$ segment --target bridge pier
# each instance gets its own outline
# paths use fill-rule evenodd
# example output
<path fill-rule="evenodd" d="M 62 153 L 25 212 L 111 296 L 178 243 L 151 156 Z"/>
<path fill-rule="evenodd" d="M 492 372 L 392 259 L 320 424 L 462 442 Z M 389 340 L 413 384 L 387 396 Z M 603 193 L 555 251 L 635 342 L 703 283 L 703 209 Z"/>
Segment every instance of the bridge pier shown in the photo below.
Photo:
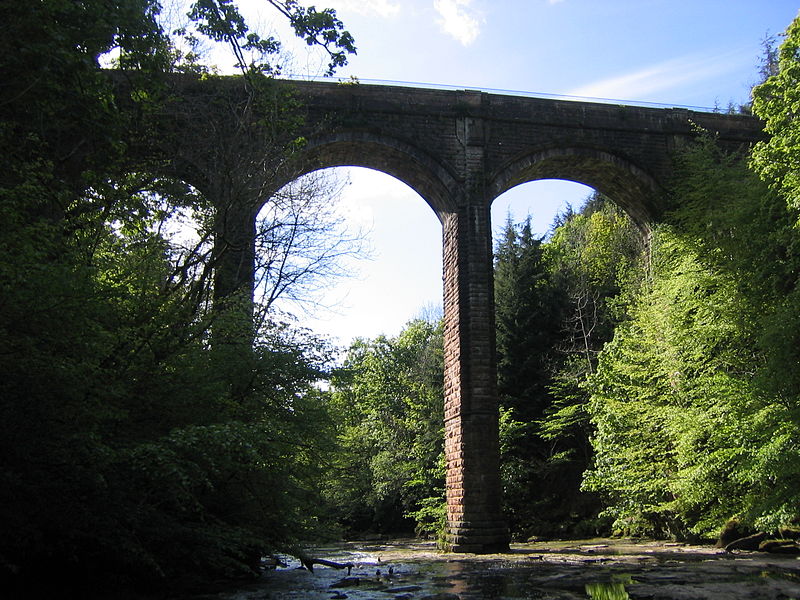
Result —
<path fill-rule="evenodd" d="M 499 414 L 496 385 L 493 273 L 490 218 L 488 204 L 464 206 L 456 212 L 442 214 L 444 249 L 444 336 L 445 370 L 444 378 L 447 521 L 447 549 L 454 552 L 486 553 L 507 551 L 509 547 L 509 532 L 500 512 L 501 486 L 499 470 Z"/>
<path fill-rule="evenodd" d="M 257 202 L 253 201 L 229 200 L 228 198 L 214 202 L 217 207 L 214 226 L 214 244 L 212 259 L 215 268 L 214 289 L 214 303 L 220 304 L 239 296 L 252 302 L 255 284 L 255 264 L 256 212 Z"/>
<path fill-rule="evenodd" d="M 254 367 L 253 343 L 256 329 L 254 321 L 255 255 L 255 224 L 257 205 L 254 201 L 233 196 L 230 189 L 222 189 L 212 196 L 216 207 L 213 246 L 211 260 L 213 267 L 213 301 L 215 314 L 211 332 L 212 359 L 220 366 L 219 373 L 223 374 L 232 398 L 238 401 L 247 397 Z"/>

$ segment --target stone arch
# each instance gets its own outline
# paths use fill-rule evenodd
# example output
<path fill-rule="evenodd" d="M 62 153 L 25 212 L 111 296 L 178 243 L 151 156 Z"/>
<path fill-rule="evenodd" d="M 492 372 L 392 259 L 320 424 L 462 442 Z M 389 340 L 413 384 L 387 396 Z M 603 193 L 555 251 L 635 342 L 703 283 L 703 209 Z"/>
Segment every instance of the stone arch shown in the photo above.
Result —
<path fill-rule="evenodd" d="M 383 172 L 405 183 L 421 196 L 441 220 L 443 214 L 454 210 L 453 200 L 458 184 L 452 173 L 428 154 L 401 140 L 360 131 L 351 131 L 319 136 L 310 139 L 305 147 L 294 162 L 292 173 L 283 183 L 307 173 L 324 168 L 354 166 L 368 168 Z"/>
<path fill-rule="evenodd" d="M 529 153 L 512 161 L 494 175 L 489 182 L 489 196 L 492 200 L 516 185 L 540 179 L 563 179 L 587 185 L 608 196 L 630 215 L 641 229 L 646 230 L 651 223 L 657 219 L 662 210 L 662 188 L 654 178 L 632 162 L 605 150 L 583 147 L 554 147 Z"/>

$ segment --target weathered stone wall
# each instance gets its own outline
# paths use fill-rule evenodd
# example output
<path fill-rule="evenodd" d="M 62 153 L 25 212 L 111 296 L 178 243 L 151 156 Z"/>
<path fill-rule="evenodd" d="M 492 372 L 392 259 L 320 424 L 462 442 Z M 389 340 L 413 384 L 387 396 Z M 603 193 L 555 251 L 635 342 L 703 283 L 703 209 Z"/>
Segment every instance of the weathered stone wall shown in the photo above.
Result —
<path fill-rule="evenodd" d="M 494 303 L 492 279 L 491 236 L 488 206 L 473 205 L 455 213 L 448 213 L 444 219 L 444 275 L 445 405 L 444 409 L 448 532 L 450 549 L 461 552 L 491 552 L 508 549 L 508 532 L 501 517 L 500 494 L 498 416 L 496 381 Z"/>
<path fill-rule="evenodd" d="M 678 108 L 666 109 L 500 95 L 471 91 L 452 91 L 385 86 L 302 83 L 296 85 L 308 108 L 309 120 L 324 124 L 324 133 L 309 139 L 309 154 L 316 156 L 312 166 L 363 163 L 396 176 L 418 191 L 437 210 L 445 208 L 442 187 L 452 196 L 459 196 L 458 187 L 479 176 L 484 182 L 487 203 L 514 185 L 541 178 L 560 178 L 582 182 L 614 198 L 641 223 L 657 218 L 662 206 L 660 195 L 672 172 L 672 151 L 695 136 L 698 125 L 717 135 L 725 145 L 747 144 L 761 136 L 761 124 L 753 117 L 696 112 Z M 413 164 L 399 165 L 396 153 L 404 147 Z M 429 193 L 430 183 L 417 183 L 425 177 L 440 182 L 439 190 Z M 372 140 L 385 147 L 379 148 L 360 140 Z M 324 147 L 336 144 L 336 152 L 326 152 Z"/>

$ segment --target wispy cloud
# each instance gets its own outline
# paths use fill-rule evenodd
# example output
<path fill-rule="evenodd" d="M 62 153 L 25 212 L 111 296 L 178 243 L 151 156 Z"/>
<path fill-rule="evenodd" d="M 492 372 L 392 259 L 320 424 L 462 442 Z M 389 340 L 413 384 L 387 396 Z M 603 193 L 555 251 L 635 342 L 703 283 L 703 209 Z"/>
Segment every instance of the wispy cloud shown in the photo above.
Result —
<path fill-rule="evenodd" d="M 548 0 L 548 3 L 552 5 L 555 4 L 562 2 L 564 0 Z"/>
<path fill-rule="evenodd" d="M 742 51 L 732 51 L 726 53 L 709 56 L 691 55 L 673 59 L 645 67 L 635 71 L 597 81 L 569 90 L 566 94 L 575 96 L 601 98 L 635 100 L 650 100 L 654 94 L 698 82 L 730 72 L 741 67 L 743 56 Z"/>
<path fill-rule="evenodd" d="M 359 14 L 370 16 L 377 16 L 385 18 L 396 17 L 400 11 L 400 3 L 393 0 L 328 0 L 323 5 L 339 10 L 351 10 Z"/>
<path fill-rule="evenodd" d="M 478 36 L 480 32 L 480 21 L 476 12 L 471 7 L 472 0 L 434 0 L 434 8 L 442 17 L 438 22 L 444 32 L 451 36 L 465 46 L 470 45 Z"/>

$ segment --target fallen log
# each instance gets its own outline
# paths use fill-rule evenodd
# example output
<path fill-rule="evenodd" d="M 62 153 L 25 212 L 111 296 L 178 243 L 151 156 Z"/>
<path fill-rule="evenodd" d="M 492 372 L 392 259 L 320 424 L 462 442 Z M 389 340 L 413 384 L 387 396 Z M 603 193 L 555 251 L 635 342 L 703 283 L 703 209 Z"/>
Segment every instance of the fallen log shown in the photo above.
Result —
<path fill-rule="evenodd" d="M 796 542 L 792 540 L 764 540 L 759 546 L 759 551 L 771 553 L 786 554 L 800 554 L 800 548 Z"/>
<path fill-rule="evenodd" d="M 299 555 L 298 557 L 303 567 L 307 569 L 308 571 L 313 572 L 313 565 L 321 565 L 341 570 L 346 568 L 348 576 L 349 576 L 354 565 L 353 563 L 340 563 L 328 560 L 310 557 L 305 555 Z"/>
<path fill-rule="evenodd" d="M 759 549 L 759 545 L 767 538 L 767 534 L 763 532 L 760 532 L 753 535 L 738 539 L 728 544 L 724 548 L 726 552 L 730 552 L 734 550 L 747 550 L 756 551 Z"/>

